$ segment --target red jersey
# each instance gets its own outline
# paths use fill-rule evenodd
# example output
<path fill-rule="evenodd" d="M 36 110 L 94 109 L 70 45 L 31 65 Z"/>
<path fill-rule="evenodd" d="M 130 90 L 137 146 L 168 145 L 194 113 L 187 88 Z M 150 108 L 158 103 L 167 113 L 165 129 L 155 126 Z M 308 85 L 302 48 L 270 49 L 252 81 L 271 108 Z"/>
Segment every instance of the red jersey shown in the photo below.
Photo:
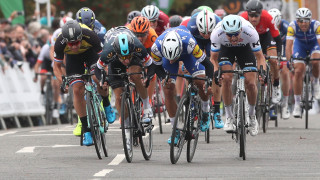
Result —
<path fill-rule="evenodd" d="M 182 25 L 186 27 L 187 27 L 188 22 L 190 21 L 191 17 L 187 19 L 182 21 L 180 25 Z"/>
<path fill-rule="evenodd" d="M 160 16 L 159 14 L 158 22 L 157 26 L 155 30 L 158 36 L 160 36 L 164 31 L 170 27 L 169 19 L 168 15 L 167 15 L 162 11 L 160 11 Z"/>
<path fill-rule="evenodd" d="M 260 15 L 260 20 L 259 24 L 255 27 L 259 35 L 261 34 L 265 34 L 266 32 L 270 31 L 271 34 L 273 38 L 279 36 L 279 31 L 275 24 L 271 15 L 266 10 L 262 10 L 261 17 Z M 241 16 L 247 20 L 248 20 L 248 12 L 246 11 L 242 13 L 241 12 Z"/>

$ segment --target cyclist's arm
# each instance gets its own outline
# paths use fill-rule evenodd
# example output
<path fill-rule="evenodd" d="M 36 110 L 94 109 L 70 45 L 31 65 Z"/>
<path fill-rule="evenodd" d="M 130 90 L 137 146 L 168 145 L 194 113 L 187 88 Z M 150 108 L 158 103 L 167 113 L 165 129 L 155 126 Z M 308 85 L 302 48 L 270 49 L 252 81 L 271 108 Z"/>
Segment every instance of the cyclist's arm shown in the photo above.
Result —
<path fill-rule="evenodd" d="M 264 56 L 262 52 L 262 50 L 258 50 L 260 51 L 253 52 L 257 60 L 257 68 L 259 69 L 261 65 L 263 65 L 263 69 L 266 70 L 266 62 Z"/>
<path fill-rule="evenodd" d="M 287 60 L 290 60 L 292 55 L 292 51 L 294 39 L 295 32 L 293 27 L 291 26 L 289 26 L 287 30 L 286 45 L 286 56 Z"/>
<path fill-rule="evenodd" d="M 214 66 L 213 65 L 210 61 L 210 58 L 206 57 L 201 63 L 205 68 L 205 73 L 207 77 L 213 79 Z"/>
<path fill-rule="evenodd" d="M 282 43 L 281 36 L 279 35 L 276 37 L 274 37 L 275 43 L 276 41 L 277 54 L 279 55 L 280 54 L 281 56 L 282 48 Z"/>
<path fill-rule="evenodd" d="M 54 62 L 53 69 L 55 76 L 56 76 L 60 83 L 62 83 L 62 78 L 63 72 L 62 74 L 62 69 L 61 69 L 64 57 L 64 48 L 66 47 L 66 43 L 67 42 L 63 41 L 62 35 L 60 33 L 59 37 L 58 37 L 54 47 Z"/>
<path fill-rule="evenodd" d="M 210 56 L 210 60 L 213 65 L 214 69 L 214 71 L 217 71 L 219 66 L 218 61 L 219 51 L 215 52 L 211 51 Z"/>

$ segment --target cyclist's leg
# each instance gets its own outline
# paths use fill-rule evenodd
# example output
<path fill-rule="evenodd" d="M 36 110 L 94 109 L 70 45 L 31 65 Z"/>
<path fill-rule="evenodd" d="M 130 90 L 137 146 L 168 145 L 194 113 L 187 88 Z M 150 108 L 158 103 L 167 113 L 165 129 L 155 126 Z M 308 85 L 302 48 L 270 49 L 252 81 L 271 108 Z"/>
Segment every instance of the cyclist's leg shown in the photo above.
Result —
<path fill-rule="evenodd" d="M 157 76 L 155 75 L 150 81 L 149 85 L 147 89 L 150 102 L 150 105 L 153 97 L 153 96 L 156 85 L 157 80 L 156 82 Z"/>
<path fill-rule="evenodd" d="M 319 100 L 320 98 L 320 87 L 319 83 L 320 67 L 320 61 L 313 61 L 311 62 L 312 68 L 312 74 L 314 78 L 313 80 L 313 84 L 314 94 L 315 98 Z M 319 59 L 320 57 L 320 48 L 318 44 L 316 45 L 315 45 L 311 53 L 311 58 L 315 58 Z"/>
<path fill-rule="evenodd" d="M 179 102 L 181 98 L 180 95 L 181 90 L 182 92 L 183 84 L 183 80 L 185 80 L 181 77 L 177 77 L 176 79 L 176 83 L 174 84 L 176 84 L 176 88 L 177 92 L 178 92 L 176 96 L 177 102 Z M 181 61 L 179 61 L 179 67 L 178 74 L 183 74 L 182 68 L 183 62 Z"/>

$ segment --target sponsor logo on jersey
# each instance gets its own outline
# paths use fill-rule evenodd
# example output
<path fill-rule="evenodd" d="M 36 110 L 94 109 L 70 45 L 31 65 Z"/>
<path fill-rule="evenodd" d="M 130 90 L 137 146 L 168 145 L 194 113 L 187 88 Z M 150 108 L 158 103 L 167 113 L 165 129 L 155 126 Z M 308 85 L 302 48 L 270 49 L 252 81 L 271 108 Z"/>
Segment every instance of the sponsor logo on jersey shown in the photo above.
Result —
<path fill-rule="evenodd" d="M 198 45 L 196 45 L 193 51 L 193 56 L 196 58 L 200 58 L 203 54 L 203 52 Z"/>

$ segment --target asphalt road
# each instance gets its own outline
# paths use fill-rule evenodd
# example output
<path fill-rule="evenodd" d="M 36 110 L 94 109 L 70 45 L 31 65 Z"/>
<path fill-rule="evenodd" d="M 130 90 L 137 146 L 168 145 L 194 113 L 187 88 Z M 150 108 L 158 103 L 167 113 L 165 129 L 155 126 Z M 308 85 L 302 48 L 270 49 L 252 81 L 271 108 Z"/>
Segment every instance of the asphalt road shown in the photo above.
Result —
<path fill-rule="evenodd" d="M 79 137 L 72 136 L 73 125 L 58 125 L 32 128 L 12 129 L 5 131 L 0 131 L 0 179 L 119 179 L 245 179 L 320 179 L 320 115 L 311 115 L 309 122 L 309 129 L 304 129 L 304 119 L 279 120 L 279 125 L 276 129 L 271 121 L 267 133 L 260 132 L 256 137 L 247 136 L 247 160 L 243 161 L 238 155 L 239 151 L 238 145 L 231 139 L 231 135 L 226 133 L 222 130 L 215 129 L 211 132 L 210 143 L 205 143 L 203 133 L 201 134 L 196 152 L 192 162 L 188 163 L 186 159 L 186 152 L 183 151 L 177 164 L 172 165 L 170 161 L 169 146 L 166 141 L 171 134 L 171 128 L 169 124 L 164 125 L 164 133 L 160 134 L 155 121 L 153 154 L 150 161 L 145 161 L 139 147 L 134 148 L 133 163 L 127 163 L 123 151 L 121 133 L 118 121 L 111 125 L 107 135 L 107 140 L 109 157 L 98 160 L 94 147 L 79 147 Z"/>

